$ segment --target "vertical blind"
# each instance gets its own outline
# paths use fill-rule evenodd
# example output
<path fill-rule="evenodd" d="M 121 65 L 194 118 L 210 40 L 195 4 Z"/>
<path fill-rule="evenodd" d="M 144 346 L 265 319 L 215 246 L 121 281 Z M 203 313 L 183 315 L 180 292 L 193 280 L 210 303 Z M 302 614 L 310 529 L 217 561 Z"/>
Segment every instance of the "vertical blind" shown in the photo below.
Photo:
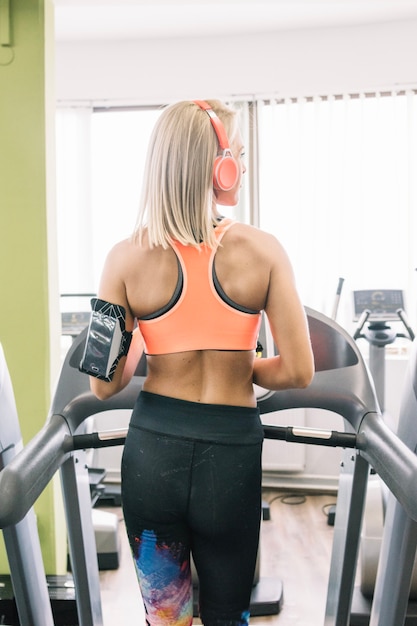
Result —
<path fill-rule="evenodd" d="M 260 226 L 276 235 L 284 245 L 292 261 L 300 293 L 305 304 L 330 315 L 339 278 L 344 277 L 344 295 L 340 309 L 341 321 L 347 325 L 353 316 L 349 294 L 352 290 L 392 288 L 405 289 L 411 324 L 415 326 L 417 278 L 416 166 L 417 146 L 417 96 L 411 92 L 398 94 L 361 94 L 353 96 L 325 97 L 262 101 L 258 103 L 259 117 L 259 160 Z"/>

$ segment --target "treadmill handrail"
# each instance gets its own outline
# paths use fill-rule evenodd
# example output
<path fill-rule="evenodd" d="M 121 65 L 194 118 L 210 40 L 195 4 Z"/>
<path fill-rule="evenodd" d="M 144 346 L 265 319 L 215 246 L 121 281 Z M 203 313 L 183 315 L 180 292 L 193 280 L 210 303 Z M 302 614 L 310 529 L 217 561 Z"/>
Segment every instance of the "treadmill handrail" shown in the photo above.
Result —
<path fill-rule="evenodd" d="M 403 443 L 383 425 L 373 385 L 366 373 L 366 366 L 354 341 L 336 322 L 319 313 L 306 308 L 313 334 L 312 340 L 314 348 L 317 370 L 312 383 L 307 389 L 290 390 L 268 394 L 259 404 L 262 413 L 294 407 L 314 407 L 331 410 L 343 416 L 350 424 L 353 433 L 361 433 L 359 450 L 381 474 L 396 496 L 405 499 L 405 490 L 398 478 L 401 468 L 407 473 L 406 485 L 410 484 L 410 477 L 417 485 L 417 459 Z M 143 372 L 135 376 L 127 387 L 108 401 L 100 402 L 89 390 L 88 377 L 78 371 L 78 357 L 83 346 L 84 336 L 79 336 L 74 342 L 66 358 L 51 409 L 51 413 L 45 426 L 12 461 L 0 474 L 0 528 L 17 523 L 32 505 L 73 449 L 73 436 L 88 416 L 112 409 L 131 409 L 143 383 Z M 379 444 L 386 450 L 388 443 L 397 454 L 393 460 L 394 474 L 381 461 L 378 451 Z M 417 511 L 412 503 L 410 515 L 417 520 Z"/>
<path fill-rule="evenodd" d="M 65 421 L 61 416 L 53 416 L 36 436 L 8 463 L 0 473 L 0 529 L 15 524 L 21 521 L 43 491 L 70 452 L 67 447 L 71 440 L 69 429 Z"/>
<path fill-rule="evenodd" d="M 360 430 L 357 436 L 357 448 L 359 452 L 369 463 L 401 504 L 407 513 L 413 520 L 417 522 L 417 456 L 384 422 L 381 415 L 376 413 L 368 413 L 362 421 Z M 415 497 L 410 497 L 410 494 L 415 494 Z"/>
<path fill-rule="evenodd" d="M 74 439 L 65 421 L 61 416 L 53 416 L 48 423 L 28 444 L 0 473 L 0 491 L 1 495 L 0 518 L 0 528 L 18 523 L 32 506 L 74 447 Z M 385 425 L 380 414 L 369 412 L 364 416 L 356 441 L 358 451 L 372 466 L 403 506 L 412 519 L 417 520 L 417 498 L 410 498 L 409 494 L 413 492 L 417 483 L 417 456 Z"/>

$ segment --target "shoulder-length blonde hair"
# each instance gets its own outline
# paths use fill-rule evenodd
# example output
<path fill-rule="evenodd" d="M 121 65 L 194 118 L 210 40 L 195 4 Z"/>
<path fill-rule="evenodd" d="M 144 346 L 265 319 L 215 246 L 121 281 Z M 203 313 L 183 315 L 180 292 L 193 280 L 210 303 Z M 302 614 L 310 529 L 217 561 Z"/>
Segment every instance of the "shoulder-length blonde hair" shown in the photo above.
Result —
<path fill-rule="evenodd" d="M 167 247 L 173 239 L 187 245 L 199 245 L 203 242 L 212 247 L 216 244 L 213 232 L 214 216 L 213 167 L 215 159 L 219 152 L 218 140 L 208 114 L 192 101 L 185 101 L 171 105 L 164 109 L 157 121 L 150 140 L 145 168 L 143 190 L 134 235 L 135 240 L 140 240 L 145 226 L 150 245 Z M 217 100 L 207 100 L 224 125 L 231 146 L 237 131 L 236 112 Z"/>

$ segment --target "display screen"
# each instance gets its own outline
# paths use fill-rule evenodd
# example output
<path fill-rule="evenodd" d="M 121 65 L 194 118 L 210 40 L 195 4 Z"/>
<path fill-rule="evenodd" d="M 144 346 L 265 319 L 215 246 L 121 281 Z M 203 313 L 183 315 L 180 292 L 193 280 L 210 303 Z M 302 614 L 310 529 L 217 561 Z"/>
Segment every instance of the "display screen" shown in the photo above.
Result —
<path fill-rule="evenodd" d="M 397 310 L 404 309 L 404 299 L 402 290 L 361 290 L 353 292 L 354 302 L 354 319 L 358 320 L 360 316 L 365 309 L 369 309 L 371 313 L 368 320 L 389 320 L 398 319 Z"/>

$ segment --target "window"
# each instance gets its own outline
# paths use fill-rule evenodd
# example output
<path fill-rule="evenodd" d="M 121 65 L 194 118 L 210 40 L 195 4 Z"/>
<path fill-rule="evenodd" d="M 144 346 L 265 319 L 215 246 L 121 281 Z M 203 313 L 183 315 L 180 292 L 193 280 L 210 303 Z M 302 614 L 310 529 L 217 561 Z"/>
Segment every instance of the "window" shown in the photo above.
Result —
<path fill-rule="evenodd" d="M 105 256 L 111 247 L 118 241 L 130 235 L 134 228 L 141 190 L 142 173 L 150 134 L 159 113 L 159 109 L 146 109 L 99 112 L 94 112 L 90 109 L 60 109 L 57 115 L 57 179 L 59 258 L 60 266 L 60 293 L 92 293 L 96 291 Z"/>
<path fill-rule="evenodd" d="M 106 254 L 116 242 L 130 236 L 135 225 L 141 192 L 142 178 L 150 135 L 161 109 L 139 109 L 137 110 L 95 112 L 91 117 L 92 191 L 92 218 L 97 234 L 95 239 L 94 262 L 96 280 L 98 280 Z"/>
<path fill-rule="evenodd" d="M 416 319 L 417 263 L 417 95 L 410 93 L 382 94 L 261 101 L 257 103 L 257 120 L 249 116 L 249 103 L 234 103 L 240 110 L 248 167 L 240 205 L 233 213 L 241 221 L 257 220 L 257 207 L 250 206 L 251 175 L 260 174 L 252 189 L 259 188 L 259 226 L 275 234 L 287 250 L 293 265 L 300 294 L 305 305 L 331 315 L 339 278 L 345 279 L 338 319 L 347 328 L 352 321 L 351 291 L 363 288 L 392 288 L 405 290 L 407 310 L 411 323 Z M 57 119 L 57 169 L 60 287 L 62 293 L 95 292 L 106 253 L 113 244 L 130 234 L 134 226 L 141 188 L 143 167 L 149 136 L 161 109 L 139 108 L 135 110 L 99 110 L 74 108 L 58 110 Z M 251 151 L 258 127 L 258 164 Z"/>
<path fill-rule="evenodd" d="M 72 293 L 95 293 L 107 252 L 115 243 L 131 234 L 135 225 L 141 190 L 142 178 L 149 139 L 161 107 L 116 110 L 97 110 L 78 108 L 59 109 L 57 113 L 57 188 L 60 292 L 65 294 Z M 236 216 L 243 221 L 248 221 L 248 183 L 241 195 L 241 202 L 237 209 L 222 208 L 223 214 Z M 248 125 L 248 108 L 245 102 L 235 106 L 239 110 L 243 134 Z M 71 299 L 70 306 L 78 306 Z"/>
<path fill-rule="evenodd" d="M 349 294 L 353 290 L 364 288 L 398 288 L 406 291 L 410 319 L 415 319 L 416 259 L 417 113 L 417 97 L 411 93 L 333 98 L 314 98 L 262 103 L 259 107 L 260 145 L 260 226 L 276 235 L 287 250 L 293 264 L 299 289 L 304 303 L 331 316 L 339 276 L 345 279 L 343 304 L 340 311 L 340 322 L 348 326 L 353 316 Z"/>

